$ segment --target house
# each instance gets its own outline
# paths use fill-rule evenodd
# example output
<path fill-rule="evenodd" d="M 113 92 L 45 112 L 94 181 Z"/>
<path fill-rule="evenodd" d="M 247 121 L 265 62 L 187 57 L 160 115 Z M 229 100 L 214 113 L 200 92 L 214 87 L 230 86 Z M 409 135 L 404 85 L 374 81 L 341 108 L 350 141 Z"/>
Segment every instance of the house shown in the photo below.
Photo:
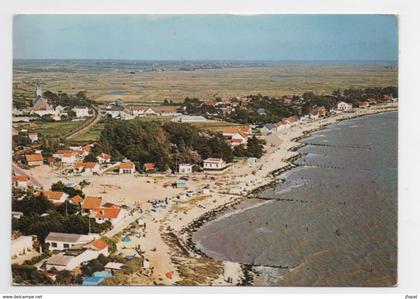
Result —
<path fill-rule="evenodd" d="M 192 173 L 192 168 L 193 168 L 192 164 L 188 164 L 184 163 L 183 164 L 179 164 L 178 168 L 178 172 L 183 174 L 187 174 Z"/>
<path fill-rule="evenodd" d="M 285 119 L 286 122 L 291 126 L 298 124 L 300 122 L 300 118 L 298 116 L 294 115 L 295 116 L 291 116 Z"/>
<path fill-rule="evenodd" d="M 69 152 L 71 153 L 64 153 L 62 156 L 62 157 L 61 161 L 66 164 L 72 164 L 76 161 L 78 156 L 77 153 L 73 152 Z"/>
<path fill-rule="evenodd" d="M 31 183 L 29 177 L 25 175 L 21 175 L 23 176 L 12 176 L 12 185 L 15 189 L 16 188 L 23 190 L 26 190 Z"/>
<path fill-rule="evenodd" d="M 178 112 L 177 111 L 178 107 L 176 106 L 162 106 L 160 107 L 156 107 L 155 106 L 154 111 L 162 116 L 178 116 L 182 114 Z"/>
<path fill-rule="evenodd" d="M 158 113 L 157 113 L 150 107 L 149 107 L 145 109 L 144 114 L 145 115 L 147 116 L 152 115 L 158 115 Z"/>
<path fill-rule="evenodd" d="M 126 109 L 124 106 L 113 104 L 110 105 L 106 107 L 105 115 L 107 115 L 111 117 L 112 118 L 117 118 L 121 116 L 121 115 Z"/>
<path fill-rule="evenodd" d="M 129 162 L 121 162 L 119 166 L 119 174 L 131 174 L 131 175 L 135 173 L 135 164 L 133 162 L 127 161 Z"/>
<path fill-rule="evenodd" d="M 70 164 L 74 163 L 76 160 L 80 160 L 81 156 L 81 153 L 79 149 L 79 151 L 71 150 L 58 150 L 57 152 L 53 154 L 53 157 L 57 159 L 62 161 L 63 163 Z"/>
<path fill-rule="evenodd" d="M 103 223 L 107 221 L 110 221 L 113 226 L 114 226 L 121 222 L 127 215 L 126 211 L 122 209 L 119 207 L 99 207 L 92 210 L 92 215 L 93 213 L 96 222 L 99 223 Z"/>
<path fill-rule="evenodd" d="M 77 162 L 75 163 L 74 164 L 74 170 L 79 173 L 81 173 L 84 175 L 90 175 L 99 174 L 100 168 L 99 164 L 95 162 Z"/>
<path fill-rule="evenodd" d="M 110 163 L 111 156 L 110 155 L 105 153 L 102 153 L 96 157 L 98 162 L 101 164 L 106 163 Z"/>
<path fill-rule="evenodd" d="M 29 140 L 30 138 L 31 142 L 35 142 L 38 141 L 38 133 L 36 132 L 28 132 L 28 135 L 27 133 Z"/>
<path fill-rule="evenodd" d="M 267 135 L 269 135 L 275 132 L 276 128 L 276 125 L 271 123 L 267 123 L 269 124 L 265 124 L 261 130 L 260 130 L 262 134 Z"/>
<path fill-rule="evenodd" d="M 352 104 L 341 101 L 337 105 L 337 109 L 341 111 L 350 111 L 352 108 Z"/>
<path fill-rule="evenodd" d="M 88 117 L 90 116 L 88 107 L 75 107 L 71 110 L 75 112 L 77 118 L 81 118 Z"/>
<path fill-rule="evenodd" d="M 12 218 L 19 219 L 24 216 L 23 212 L 12 211 L 11 213 L 12 217 Z"/>
<path fill-rule="evenodd" d="M 29 155 L 25 155 L 25 158 L 28 166 L 41 166 L 43 163 L 43 158 L 42 154 L 27 154 Z"/>
<path fill-rule="evenodd" d="M 103 197 L 93 196 L 87 196 L 83 201 L 82 208 L 85 213 L 89 213 L 92 210 L 100 207 L 101 206 L 102 198 Z"/>
<path fill-rule="evenodd" d="M 155 163 L 144 163 L 143 168 L 144 171 L 147 172 L 151 172 L 155 171 Z"/>
<path fill-rule="evenodd" d="M 107 256 L 109 255 L 107 242 L 97 239 L 80 248 L 74 249 L 70 249 L 65 252 L 60 253 L 52 256 L 47 260 L 45 264 L 48 271 L 55 269 L 59 271 L 66 270 L 71 271 L 78 267 L 83 263 L 92 260 L 97 259 L 100 254 Z"/>
<path fill-rule="evenodd" d="M 265 116 L 266 114 L 266 112 L 264 108 L 258 108 L 257 110 L 257 114 L 261 116 Z"/>
<path fill-rule="evenodd" d="M 55 232 L 50 232 L 46 238 L 45 243 L 49 245 L 49 250 L 56 250 L 60 251 L 68 249 L 76 245 L 82 245 L 92 241 L 99 238 L 99 234 L 91 234 L 87 235 L 79 234 L 75 234 Z"/>
<path fill-rule="evenodd" d="M 377 105 L 377 101 L 374 99 L 371 98 L 369 99 L 368 100 L 369 105 Z"/>
<path fill-rule="evenodd" d="M 369 102 L 366 101 L 362 101 L 358 103 L 359 108 L 365 108 L 369 107 Z"/>
<path fill-rule="evenodd" d="M 83 200 L 83 198 L 81 196 L 77 195 L 76 195 L 72 197 L 71 196 L 70 201 L 74 204 L 78 205 L 82 204 Z"/>
<path fill-rule="evenodd" d="M 186 180 L 178 179 L 180 180 L 176 180 L 175 184 L 176 188 L 182 188 L 186 187 L 187 180 L 186 182 Z"/>
<path fill-rule="evenodd" d="M 120 270 L 123 265 L 124 267 L 124 264 L 123 263 L 113 262 L 108 262 L 104 267 L 105 271 L 112 272 L 112 273 L 117 270 Z"/>
<path fill-rule="evenodd" d="M 276 130 L 279 131 L 289 128 L 290 128 L 290 124 L 284 119 L 280 121 L 275 125 L 277 126 Z"/>
<path fill-rule="evenodd" d="M 11 257 L 14 258 L 21 255 L 25 255 L 28 251 L 32 251 L 33 249 L 33 237 L 31 236 L 21 236 L 11 241 Z"/>
<path fill-rule="evenodd" d="M 227 170 L 231 165 L 226 163 L 222 158 L 208 158 L 203 161 L 203 168 L 205 172 L 209 172 L 213 173 L 223 172 Z"/>
<path fill-rule="evenodd" d="M 68 196 L 69 195 L 65 193 L 60 191 L 43 191 L 42 194 L 46 199 L 51 201 L 53 204 L 57 206 L 62 204 L 67 200 Z"/>
<path fill-rule="evenodd" d="M 226 128 L 222 130 L 222 134 L 231 145 L 234 146 L 242 144 L 246 144 L 248 140 L 248 138 L 252 131 L 251 130 L 249 126 L 240 126 L 236 127 Z"/>

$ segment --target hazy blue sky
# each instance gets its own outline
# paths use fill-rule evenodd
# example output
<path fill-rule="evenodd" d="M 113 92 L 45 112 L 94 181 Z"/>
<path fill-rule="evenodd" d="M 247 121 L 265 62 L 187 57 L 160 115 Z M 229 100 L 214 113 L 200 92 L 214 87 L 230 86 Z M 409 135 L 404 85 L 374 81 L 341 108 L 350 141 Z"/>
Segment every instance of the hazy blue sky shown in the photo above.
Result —
<path fill-rule="evenodd" d="M 377 15 L 270 15 L 248 16 L 215 15 L 20 15 L 14 17 L 14 58 L 64 58 L 129 59 L 196 60 L 200 59 L 229 60 L 233 59 L 244 60 L 396 60 L 398 55 L 397 18 L 393 16 Z"/>

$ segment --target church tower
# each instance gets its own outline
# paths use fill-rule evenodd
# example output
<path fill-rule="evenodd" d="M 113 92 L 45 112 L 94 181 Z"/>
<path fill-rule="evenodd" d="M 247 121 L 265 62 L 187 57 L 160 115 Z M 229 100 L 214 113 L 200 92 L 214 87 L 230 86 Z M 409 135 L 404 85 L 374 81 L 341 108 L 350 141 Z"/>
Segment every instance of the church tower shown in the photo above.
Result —
<path fill-rule="evenodd" d="M 38 97 L 42 97 L 42 92 L 41 87 L 38 79 L 36 82 L 36 98 Z"/>

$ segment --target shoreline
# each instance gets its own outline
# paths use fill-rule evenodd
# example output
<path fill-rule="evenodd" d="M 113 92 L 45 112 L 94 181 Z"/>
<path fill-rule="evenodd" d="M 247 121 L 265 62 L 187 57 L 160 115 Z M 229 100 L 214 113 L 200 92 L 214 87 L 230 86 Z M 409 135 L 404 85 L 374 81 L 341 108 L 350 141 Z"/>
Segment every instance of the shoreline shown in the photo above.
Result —
<path fill-rule="evenodd" d="M 288 157 L 280 161 L 287 164 L 271 171 L 263 178 L 266 180 L 265 184 L 260 185 L 253 188 L 245 195 L 241 197 L 239 196 L 215 208 L 200 215 L 192 221 L 183 226 L 178 232 L 178 238 L 191 253 L 197 257 L 204 257 L 212 259 L 203 252 L 192 239 L 192 235 L 206 224 L 217 219 L 227 211 L 247 199 L 257 198 L 263 200 L 276 200 L 274 199 L 264 199 L 256 196 L 260 191 L 265 189 L 276 182 L 276 177 L 283 173 L 297 167 L 293 162 L 303 155 L 296 152 L 298 149 L 307 145 L 298 141 L 310 137 L 313 133 L 318 132 L 324 129 L 328 126 L 343 121 L 376 114 L 390 112 L 398 110 L 398 106 L 391 105 L 383 107 L 376 107 L 373 109 L 359 110 L 350 114 L 341 114 L 329 118 L 318 120 L 314 122 L 300 125 L 307 126 L 315 125 L 319 121 L 319 126 L 305 130 L 301 129 L 297 136 L 285 141 L 292 143 L 298 143 L 286 149 Z M 267 267 L 273 267 L 266 265 L 252 265 L 237 263 L 242 271 L 237 279 L 239 285 L 252 285 L 253 278 L 255 274 L 254 267 L 262 266 Z M 222 262 L 236 263 L 236 262 L 227 261 L 223 260 Z M 277 266 L 272 266 L 275 268 L 282 268 Z M 275 156 L 275 152 L 270 154 Z"/>

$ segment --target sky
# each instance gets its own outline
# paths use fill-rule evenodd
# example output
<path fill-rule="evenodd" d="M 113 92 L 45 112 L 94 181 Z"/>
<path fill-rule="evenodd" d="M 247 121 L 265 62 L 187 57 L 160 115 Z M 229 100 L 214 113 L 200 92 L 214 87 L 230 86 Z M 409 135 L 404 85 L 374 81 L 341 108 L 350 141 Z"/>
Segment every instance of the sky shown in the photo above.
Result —
<path fill-rule="evenodd" d="M 397 17 L 390 15 L 261 15 L 251 16 L 229 15 L 16 15 L 13 22 L 13 51 L 15 59 L 123 59 L 154 60 L 331 60 L 398 60 L 398 40 Z"/>

